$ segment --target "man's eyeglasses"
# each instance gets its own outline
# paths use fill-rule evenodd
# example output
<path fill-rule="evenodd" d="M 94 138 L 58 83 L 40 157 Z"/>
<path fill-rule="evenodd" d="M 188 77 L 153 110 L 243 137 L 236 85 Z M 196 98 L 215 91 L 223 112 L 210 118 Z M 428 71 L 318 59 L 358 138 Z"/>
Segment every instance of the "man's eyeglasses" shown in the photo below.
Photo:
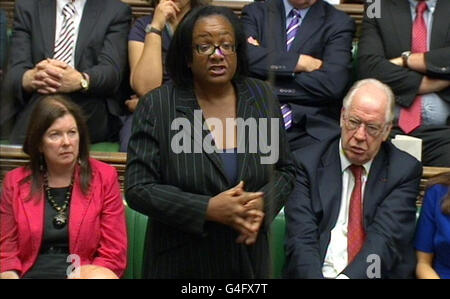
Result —
<path fill-rule="evenodd" d="M 381 125 L 383 126 L 372 124 L 368 124 L 358 119 L 350 117 L 349 118 L 345 117 L 343 117 L 345 126 L 347 129 L 353 131 L 359 129 L 361 125 L 364 125 L 366 131 L 370 136 L 374 137 L 378 137 L 383 131 L 386 125 L 387 124 Z"/>
<path fill-rule="evenodd" d="M 219 52 L 223 55 L 230 55 L 235 53 L 235 49 L 236 49 L 235 45 L 230 43 L 223 43 L 218 46 L 211 44 L 198 44 L 194 47 L 199 55 L 207 55 L 209 56 L 215 53 L 216 49 L 219 49 Z"/>

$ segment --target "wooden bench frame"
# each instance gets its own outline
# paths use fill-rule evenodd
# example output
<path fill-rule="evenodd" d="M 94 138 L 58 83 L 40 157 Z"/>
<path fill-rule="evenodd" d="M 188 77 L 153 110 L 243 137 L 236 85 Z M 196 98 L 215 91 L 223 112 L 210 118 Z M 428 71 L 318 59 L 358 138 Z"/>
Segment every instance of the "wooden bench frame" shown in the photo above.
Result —
<path fill-rule="evenodd" d="M 23 166 L 28 163 L 28 156 L 22 152 L 21 148 L 16 146 L 10 146 L 0 145 L 0 183 L 1 183 L 5 174 L 9 171 L 17 167 Z M 124 180 L 127 156 L 126 153 L 116 152 L 91 152 L 91 157 L 107 163 L 116 168 L 119 176 L 119 180 L 122 192 L 124 187 Z M 445 172 L 450 172 L 450 167 L 429 167 L 425 166 L 423 169 L 423 173 L 420 186 L 420 193 L 417 204 L 420 205 L 423 197 L 426 184 L 430 178 Z"/>

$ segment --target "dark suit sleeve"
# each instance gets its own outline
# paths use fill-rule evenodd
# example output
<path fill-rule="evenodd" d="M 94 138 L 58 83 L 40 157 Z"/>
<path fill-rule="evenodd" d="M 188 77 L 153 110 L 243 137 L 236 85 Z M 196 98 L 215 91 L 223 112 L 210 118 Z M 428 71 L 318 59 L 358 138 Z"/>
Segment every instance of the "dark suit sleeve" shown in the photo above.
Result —
<path fill-rule="evenodd" d="M 286 205 L 285 209 L 287 233 L 286 238 L 286 262 L 285 275 L 289 278 L 305 278 L 314 279 L 323 278 L 319 244 L 319 219 L 320 215 L 314 211 L 314 209 L 310 194 L 311 190 L 309 175 L 304 167 L 300 165 L 297 172 L 295 188 Z"/>
<path fill-rule="evenodd" d="M 396 57 L 387 57 L 384 49 L 390 45 L 385 45 L 381 33 L 382 31 L 379 24 L 384 19 L 369 18 L 365 13 L 362 28 L 362 33 L 358 47 L 358 76 L 360 79 L 369 78 L 375 78 L 390 86 L 396 96 L 396 100 L 398 104 L 405 107 L 409 107 L 412 103 L 419 89 L 423 76 L 422 74 L 393 64 L 388 60 Z M 389 12 L 383 12 L 387 14 Z"/>
<path fill-rule="evenodd" d="M 248 51 L 249 63 L 251 72 L 262 78 L 269 78 L 269 72 L 273 72 L 281 80 L 286 80 L 294 84 L 298 95 L 291 102 L 297 101 L 300 104 L 314 104 L 315 98 L 324 99 L 341 100 L 350 79 L 351 59 L 351 46 L 355 30 L 355 26 L 352 19 L 342 14 L 342 19 L 333 20 L 332 30 L 326 36 L 314 37 L 321 40 L 317 45 L 317 51 L 324 54 L 322 57 L 315 57 L 323 60 L 323 65 L 321 69 L 313 72 L 307 72 L 295 73 L 294 71 L 301 53 L 277 51 L 275 45 L 262 44 L 261 46 L 248 45 Z M 262 23 L 264 20 L 261 9 L 256 3 L 245 7 L 242 12 L 241 20 L 247 37 L 251 36 L 260 42 L 262 33 L 266 25 Z"/>
<path fill-rule="evenodd" d="M 25 92 L 22 87 L 22 78 L 24 73 L 28 70 L 34 67 L 32 52 L 32 15 L 33 17 L 32 8 L 25 5 L 24 1 L 17 0 L 15 5 L 14 18 L 14 29 L 11 41 L 11 48 L 15 51 L 9 55 L 9 63 L 4 85 L 8 89 L 8 93 L 13 94 L 16 101 L 18 101 L 18 106 L 24 106 L 31 96 Z"/>
<path fill-rule="evenodd" d="M 319 57 L 323 62 L 322 67 L 318 70 L 311 72 L 304 72 L 296 73 L 295 77 L 295 81 L 304 94 L 300 96 L 300 101 L 308 99 L 320 98 L 331 99 L 340 101 L 343 97 L 346 89 L 351 78 L 351 54 L 352 42 L 355 30 L 354 21 L 350 18 L 345 18 L 340 22 L 333 25 L 333 32 L 327 36 L 323 37 L 326 41 L 320 46 L 323 47 L 323 56 Z"/>
<path fill-rule="evenodd" d="M 293 77 L 295 67 L 299 58 L 299 54 L 292 52 L 283 52 L 276 51 L 274 47 L 256 46 L 248 44 L 247 55 L 251 72 L 262 78 L 267 78 L 269 70 L 278 76 L 282 76 Z M 258 41 L 261 41 L 262 31 L 265 25 L 264 22 L 263 11 L 262 13 L 264 3 L 255 3 L 246 6 L 243 8 L 240 20 L 242 24 L 247 38 L 252 37 Z"/>
<path fill-rule="evenodd" d="M 91 67 L 79 70 L 86 73 L 90 76 L 90 86 L 87 94 L 101 96 L 110 95 L 114 95 L 120 86 L 123 78 L 128 61 L 127 43 L 128 35 L 130 29 L 131 17 L 131 10 L 129 6 L 119 2 L 115 15 L 110 24 L 103 41 L 103 45 L 99 53 L 97 53 L 97 63 Z"/>
<path fill-rule="evenodd" d="M 161 118 L 168 115 L 168 108 L 160 102 L 168 101 L 168 88 L 155 90 L 145 97 L 141 99 L 134 116 L 132 134 L 128 147 L 128 155 L 126 176 L 125 181 L 126 185 L 125 192 L 127 202 L 131 208 L 160 222 L 186 232 L 202 234 L 205 220 L 207 206 L 210 196 L 188 193 L 177 187 L 163 181 L 161 177 L 161 164 L 160 155 L 165 155 L 161 150 L 162 144 L 161 137 L 168 128 L 161 127 Z"/>
<path fill-rule="evenodd" d="M 441 79 L 450 80 L 450 47 L 446 47 L 442 48 L 436 49 L 431 50 L 425 54 L 425 58 L 427 67 L 427 74 L 433 77 L 439 78 Z"/>
<path fill-rule="evenodd" d="M 375 256 L 381 263 L 381 273 L 389 272 L 396 263 L 402 265 L 407 269 L 409 263 L 409 273 L 413 272 L 415 264 L 407 260 L 403 260 L 402 249 L 410 246 L 412 249 L 412 242 L 414 235 L 415 228 L 416 202 L 422 173 L 422 169 L 419 162 L 415 161 L 415 165 L 411 160 L 397 165 L 402 165 L 404 176 L 391 186 L 391 190 L 377 208 L 372 223 L 368 224 L 366 230 L 366 240 L 362 249 L 353 262 L 348 265 L 342 273 L 351 278 L 367 278 L 370 271 L 369 267 L 374 260 L 370 258 Z M 400 171 L 391 169 L 390 171 Z"/>
<path fill-rule="evenodd" d="M 279 138 L 278 145 L 278 159 L 275 164 L 273 175 L 268 183 L 259 190 L 260 191 L 264 192 L 265 203 L 264 201 L 265 223 L 266 227 L 268 228 L 273 220 L 285 204 L 294 187 L 295 171 L 295 163 L 289 148 L 285 131 L 283 118 L 281 114 L 280 106 L 277 98 L 267 83 L 261 83 L 264 91 L 262 95 L 261 101 L 267 100 L 270 108 L 271 117 L 278 119 L 278 134 Z"/>

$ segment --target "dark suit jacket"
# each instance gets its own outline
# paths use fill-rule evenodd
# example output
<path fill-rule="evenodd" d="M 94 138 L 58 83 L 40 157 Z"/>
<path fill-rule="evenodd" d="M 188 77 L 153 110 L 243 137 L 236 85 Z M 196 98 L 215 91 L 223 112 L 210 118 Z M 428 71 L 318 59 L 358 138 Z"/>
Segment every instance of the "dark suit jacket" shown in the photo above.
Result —
<path fill-rule="evenodd" d="M 249 136 L 242 141 L 243 135 L 237 137 L 239 141 L 245 143 L 245 153 L 238 153 L 238 179 L 244 181 L 245 190 L 252 192 L 260 190 L 264 192 L 265 222 L 254 245 L 250 246 L 235 243 L 237 232 L 230 227 L 205 220 L 208 203 L 210 198 L 232 187 L 226 175 L 221 158 L 217 153 L 208 154 L 202 150 L 202 141 L 208 135 L 209 131 L 189 133 L 183 143 L 191 142 L 191 151 L 200 146 L 200 152 L 175 154 L 171 144 L 175 135 L 181 133 L 176 129 L 172 129 L 174 118 L 182 118 L 193 127 L 197 126 L 201 130 L 204 119 L 193 114 L 200 109 L 193 91 L 175 87 L 172 83 L 167 83 L 151 92 L 141 99 L 134 119 L 131 139 L 128 148 L 128 156 L 126 178 L 126 199 L 130 207 L 150 217 L 147 246 L 147 278 L 263 278 L 269 275 L 268 231 L 270 223 L 280 210 L 294 186 L 295 167 L 287 144 L 280 114 L 279 104 L 269 86 L 265 83 L 255 79 L 244 79 L 234 83 L 238 99 L 237 116 L 245 120 L 249 118 L 277 118 L 278 130 L 272 133 L 279 134 L 279 158 L 275 165 L 262 165 L 260 159 L 263 155 L 259 150 L 255 153 L 249 152 Z"/>
<path fill-rule="evenodd" d="M 424 74 L 391 64 L 388 60 L 400 56 L 402 52 L 411 50 L 412 22 L 409 0 L 382 0 L 381 5 L 380 18 L 371 19 L 364 13 L 362 35 L 359 42 L 358 57 L 358 77 L 363 78 L 375 78 L 389 85 L 393 90 L 396 96 L 396 103 L 404 107 L 410 107 L 417 93 Z M 438 0 L 433 17 L 433 22 L 431 35 L 430 50 L 425 56 L 427 68 L 426 75 L 431 77 L 450 80 L 450 1 L 444 0 Z M 446 101 L 450 101 L 450 87 L 436 94 Z"/>
<path fill-rule="evenodd" d="M 351 78 L 351 49 L 355 26 L 353 20 L 345 13 L 336 9 L 331 5 L 321 0 L 311 7 L 303 21 L 289 52 L 286 49 L 286 22 L 284 5 L 282 0 L 268 0 L 264 2 L 255 2 L 243 8 L 241 18 L 247 37 L 251 36 L 259 42 L 260 46 L 248 45 L 248 56 L 251 74 L 262 79 L 270 79 L 270 72 L 275 75 L 275 89 L 281 103 L 287 102 L 291 104 L 295 124 L 301 124 L 305 127 L 308 134 L 320 140 L 336 132 L 342 100 Z M 293 73 L 300 54 L 306 54 L 322 60 L 323 64 L 322 69 L 312 72 Z"/>
<path fill-rule="evenodd" d="M 102 126 L 99 119 L 93 120 L 93 111 L 108 111 L 113 115 L 121 115 L 121 105 L 118 92 L 123 80 L 129 80 L 126 74 L 127 60 L 127 37 L 131 20 L 131 10 L 127 4 L 117 0 L 87 0 L 80 24 L 75 55 L 75 69 L 88 74 L 90 78 L 90 87 L 87 93 L 76 92 L 70 95 L 73 101 L 80 105 L 87 116 L 88 126 L 92 131 L 97 126 Z M 10 96 L 3 105 L 2 120 L 7 120 L 18 114 L 12 141 L 18 143 L 23 141 L 26 128 L 31 111 L 40 96 L 38 93 L 28 94 L 22 89 L 22 78 L 24 73 L 46 58 L 53 57 L 55 37 L 56 15 L 56 0 L 17 0 L 15 4 L 14 25 L 11 47 L 14 51 L 10 57 L 9 67 L 5 84 L 6 93 Z M 102 141 L 100 136 L 91 136 L 94 142 Z"/>
<path fill-rule="evenodd" d="M 420 163 L 413 157 L 397 149 L 390 143 L 383 143 L 372 164 L 364 192 L 363 204 L 366 239 L 362 249 L 353 262 L 341 272 L 351 278 L 367 278 L 367 272 L 372 260 L 367 261 L 368 255 L 377 254 L 381 262 L 381 278 L 409 278 L 413 276 L 416 262 L 412 243 L 415 227 L 416 202 L 422 170 Z M 322 268 L 332 231 L 336 223 L 340 207 L 342 187 L 342 176 L 339 152 L 339 136 L 293 153 L 299 165 L 296 187 L 286 205 L 287 228 L 286 251 L 287 257 L 285 273 L 288 278 L 323 278 Z"/>

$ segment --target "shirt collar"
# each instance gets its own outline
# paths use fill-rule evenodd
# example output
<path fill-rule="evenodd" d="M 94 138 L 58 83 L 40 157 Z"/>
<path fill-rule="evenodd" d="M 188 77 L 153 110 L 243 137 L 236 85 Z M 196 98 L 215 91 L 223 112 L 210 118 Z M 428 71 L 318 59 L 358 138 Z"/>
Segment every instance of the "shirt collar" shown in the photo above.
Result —
<path fill-rule="evenodd" d="M 437 0 L 426 0 L 427 6 L 428 6 L 428 10 L 432 13 L 434 13 L 434 10 L 436 6 L 437 2 Z M 409 0 L 410 6 L 413 11 L 415 11 L 418 4 L 418 1 L 416 0 Z"/>
<path fill-rule="evenodd" d="M 342 174 L 349 166 L 353 165 L 352 164 L 348 159 L 346 156 L 342 147 L 342 140 L 340 137 L 339 143 L 341 167 Z M 366 176 L 367 176 L 370 170 L 373 159 L 369 161 L 362 165 L 365 171 Z"/>
<path fill-rule="evenodd" d="M 292 5 L 289 1 L 290 0 L 283 0 L 285 11 L 285 16 L 287 20 L 289 16 L 289 14 L 294 7 Z M 311 8 L 309 7 L 304 9 L 299 9 L 299 11 L 301 19 L 303 19 L 309 10 Z"/>
<path fill-rule="evenodd" d="M 85 4 L 87 0 L 77 0 L 73 2 L 73 3 L 75 7 L 75 15 L 81 15 L 82 12 Z M 57 0 L 57 12 L 61 14 L 64 7 L 68 2 L 72 2 L 72 0 Z"/>

